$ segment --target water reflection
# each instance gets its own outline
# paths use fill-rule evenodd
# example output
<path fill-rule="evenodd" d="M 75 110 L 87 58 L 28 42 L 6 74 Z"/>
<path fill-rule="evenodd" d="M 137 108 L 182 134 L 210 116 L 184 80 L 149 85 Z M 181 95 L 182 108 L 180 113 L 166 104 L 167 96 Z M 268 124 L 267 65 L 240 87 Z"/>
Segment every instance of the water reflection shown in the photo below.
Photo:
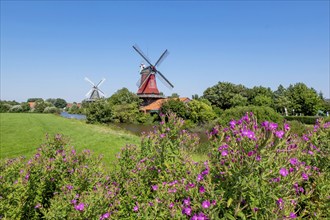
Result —
<path fill-rule="evenodd" d="M 63 117 L 72 119 L 85 120 L 86 118 L 86 116 L 85 115 L 77 114 L 70 114 L 66 112 L 61 112 L 60 116 L 61 115 Z"/>

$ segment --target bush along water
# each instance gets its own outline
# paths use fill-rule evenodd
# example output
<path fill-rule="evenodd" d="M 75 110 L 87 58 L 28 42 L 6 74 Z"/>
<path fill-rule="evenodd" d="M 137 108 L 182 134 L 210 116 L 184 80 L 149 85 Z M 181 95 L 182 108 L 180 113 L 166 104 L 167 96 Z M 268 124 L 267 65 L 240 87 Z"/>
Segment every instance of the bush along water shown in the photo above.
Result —
<path fill-rule="evenodd" d="M 60 135 L 48 140 L 29 161 L 20 158 L 2 161 L 0 168 L 0 216 L 4 219 L 158 219 L 281 219 L 307 218 L 324 219 L 329 218 L 330 195 L 329 168 L 330 123 L 317 122 L 314 129 L 303 135 L 291 134 L 289 124 L 279 127 L 276 123 L 265 121 L 259 125 L 251 112 L 238 120 L 231 120 L 228 127 L 215 126 L 208 134 L 209 140 L 209 160 L 196 163 L 188 156 L 198 145 L 198 138 L 185 130 L 181 130 L 184 122 L 174 115 L 169 115 L 166 120 L 163 114 L 161 124 L 151 132 L 143 134 L 141 146 L 126 145 L 117 156 L 114 170 L 107 171 L 98 158 L 93 157 L 87 149 L 79 153 L 67 145 Z"/>

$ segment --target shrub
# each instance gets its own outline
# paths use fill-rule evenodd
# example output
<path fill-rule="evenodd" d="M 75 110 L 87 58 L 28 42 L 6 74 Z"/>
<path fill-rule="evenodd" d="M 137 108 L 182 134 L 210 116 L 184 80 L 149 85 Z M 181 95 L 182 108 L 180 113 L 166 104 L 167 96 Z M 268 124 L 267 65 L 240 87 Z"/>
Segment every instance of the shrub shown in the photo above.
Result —
<path fill-rule="evenodd" d="M 23 112 L 23 109 L 21 105 L 15 105 L 10 108 L 9 112 L 18 113 Z"/>
<path fill-rule="evenodd" d="M 103 99 L 99 99 L 94 102 L 88 104 L 85 109 L 86 117 L 86 122 L 89 123 L 108 123 L 113 121 L 113 111 L 111 106 L 107 100 Z"/>
<path fill-rule="evenodd" d="M 254 106 L 244 106 L 242 107 L 237 107 L 225 110 L 221 115 L 219 119 L 218 120 L 220 124 L 224 125 L 228 125 L 229 122 L 233 119 L 237 120 L 238 119 L 243 115 L 247 113 L 248 112 L 253 112 L 258 122 L 267 121 L 272 121 L 278 123 L 282 122 L 283 121 L 283 117 L 279 114 L 275 112 L 272 108 L 268 107 Z"/>
<path fill-rule="evenodd" d="M 60 110 L 58 108 L 54 107 L 46 107 L 43 112 L 44 113 L 45 113 L 60 114 Z"/>
<path fill-rule="evenodd" d="M 4 113 L 9 111 L 12 106 L 13 105 L 11 105 L 7 103 L 5 103 L 1 101 L 0 104 L 0 113 Z"/>
<path fill-rule="evenodd" d="M 294 121 L 292 120 L 298 121 L 302 123 L 311 125 L 315 124 L 318 118 L 321 118 L 317 116 L 286 116 L 285 119 L 289 121 Z"/>

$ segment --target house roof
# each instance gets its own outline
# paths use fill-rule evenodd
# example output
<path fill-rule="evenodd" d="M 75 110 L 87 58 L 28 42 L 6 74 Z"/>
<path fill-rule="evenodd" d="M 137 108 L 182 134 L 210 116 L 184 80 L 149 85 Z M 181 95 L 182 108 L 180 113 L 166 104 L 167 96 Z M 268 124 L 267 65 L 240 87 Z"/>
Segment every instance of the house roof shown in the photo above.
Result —
<path fill-rule="evenodd" d="M 145 112 L 150 111 L 159 111 L 162 106 L 163 103 L 167 101 L 173 99 L 177 99 L 175 98 L 167 98 L 163 99 L 159 99 L 146 106 L 140 108 L 140 110 Z M 179 100 L 185 103 L 189 102 L 191 100 L 187 97 L 181 97 L 183 98 L 179 98 Z"/>

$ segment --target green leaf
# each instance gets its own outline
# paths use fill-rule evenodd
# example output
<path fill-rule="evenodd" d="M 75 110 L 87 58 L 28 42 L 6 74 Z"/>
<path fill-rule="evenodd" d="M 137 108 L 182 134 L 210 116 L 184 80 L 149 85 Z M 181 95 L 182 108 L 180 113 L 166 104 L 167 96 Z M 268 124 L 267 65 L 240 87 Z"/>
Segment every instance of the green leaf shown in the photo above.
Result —
<path fill-rule="evenodd" d="M 228 213 L 226 213 L 225 216 L 226 217 L 231 220 L 236 220 L 235 217 Z"/>

